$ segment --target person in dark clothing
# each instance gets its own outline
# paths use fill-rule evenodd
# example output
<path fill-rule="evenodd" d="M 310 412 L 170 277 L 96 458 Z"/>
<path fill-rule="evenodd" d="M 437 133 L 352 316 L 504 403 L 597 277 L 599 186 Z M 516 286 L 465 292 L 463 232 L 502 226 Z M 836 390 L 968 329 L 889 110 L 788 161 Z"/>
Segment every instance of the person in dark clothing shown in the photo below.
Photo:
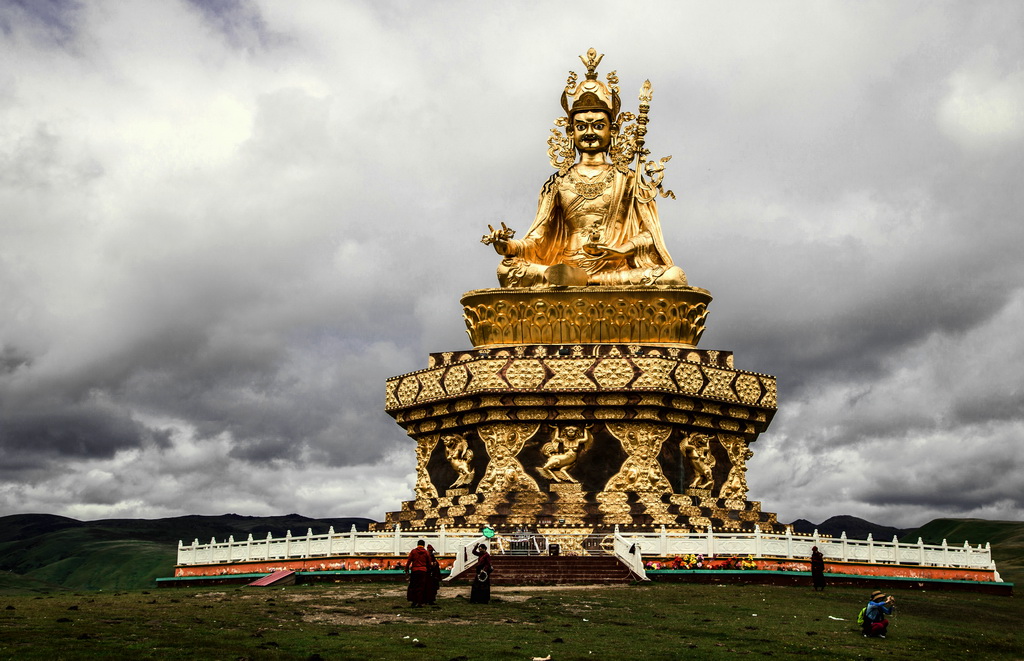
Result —
<path fill-rule="evenodd" d="M 818 547 L 813 546 L 810 562 L 810 566 L 812 577 L 812 581 L 815 591 L 825 590 L 825 579 L 824 574 L 825 566 L 823 554 L 819 552 Z"/>
<path fill-rule="evenodd" d="M 493 569 L 490 557 L 487 551 L 487 546 L 481 543 L 474 548 L 473 553 L 478 559 L 476 566 L 476 574 L 474 578 L 471 590 L 470 603 L 483 604 L 488 604 L 490 599 L 490 580 Z"/>
<path fill-rule="evenodd" d="M 425 592 L 428 584 L 430 555 L 425 548 L 425 540 L 418 540 L 416 547 L 411 550 L 407 558 L 405 569 L 406 574 L 409 575 L 409 583 L 407 591 L 407 600 L 411 602 L 412 607 L 421 607 L 425 602 Z"/>
<path fill-rule="evenodd" d="M 440 566 L 435 554 L 434 548 L 430 545 L 426 545 L 426 549 L 429 555 L 429 559 L 428 576 L 423 597 L 425 604 L 436 605 L 436 600 L 441 581 L 441 575 Z"/>
<path fill-rule="evenodd" d="M 864 613 L 863 633 L 865 637 L 878 637 L 885 638 L 889 621 L 885 617 L 893 612 L 895 605 L 895 599 L 876 589 L 872 594 Z"/>

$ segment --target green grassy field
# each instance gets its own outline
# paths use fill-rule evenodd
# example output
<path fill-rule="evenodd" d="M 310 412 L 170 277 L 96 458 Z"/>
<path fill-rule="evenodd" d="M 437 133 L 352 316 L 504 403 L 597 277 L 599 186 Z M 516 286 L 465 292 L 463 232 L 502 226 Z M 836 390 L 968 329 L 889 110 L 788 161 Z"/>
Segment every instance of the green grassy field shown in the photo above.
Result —
<path fill-rule="evenodd" d="M 529 659 L 550 656 L 552 661 L 589 660 L 733 659 L 739 656 L 815 659 L 1024 659 L 1024 639 L 1020 632 L 1024 606 L 1019 599 L 982 595 L 911 591 L 897 593 L 898 609 L 887 639 L 863 639 L 854 620 L 866 597 L 864 590 L 830 589 L 818 594 L 808 588 L 650 584 L 620 587 L 530 588 L 495 588 L 491 605 L 469 605 L 466 586 L 444 587 L 437 608 L 410 609 L 399 585 L 294 586 L 286 588 L 169 589 L 118 593 L 96 592 L 0 596 L 0 659 L 76 659 L 99 658 L 162 659 L 395 659 L 424 660 Z"/>
<path fill-rule="evenodd" d="M 118 538 L 108 533 L 87 528 L 68 528 L 29 539 L 0 543 L 0 555 L 5 569 L 32 581 L 75 589 L 125 589 L 146 587 L 154 584 L 155 579 L 172 573 L 176 557 L 176 548 L 165 544 L 139 540 Z M 0 580 L 0 595 L 4 590 L 4 581 Z"/>

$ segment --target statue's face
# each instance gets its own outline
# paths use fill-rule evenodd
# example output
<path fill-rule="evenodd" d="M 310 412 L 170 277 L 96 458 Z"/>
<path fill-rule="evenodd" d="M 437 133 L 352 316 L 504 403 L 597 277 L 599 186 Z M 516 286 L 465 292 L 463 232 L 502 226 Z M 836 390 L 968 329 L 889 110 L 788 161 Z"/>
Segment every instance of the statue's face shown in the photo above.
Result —
<path fill-rule="evenodd" d="M 599 153 L 606 152 L 610 147 L 612 132 L 610 120 L 604 112 L 596 111 L 589 111 L 576 114 L 572 119 L 570 127 L 572 131 L 572 139 L 577 150 L 582 153 Z"/>

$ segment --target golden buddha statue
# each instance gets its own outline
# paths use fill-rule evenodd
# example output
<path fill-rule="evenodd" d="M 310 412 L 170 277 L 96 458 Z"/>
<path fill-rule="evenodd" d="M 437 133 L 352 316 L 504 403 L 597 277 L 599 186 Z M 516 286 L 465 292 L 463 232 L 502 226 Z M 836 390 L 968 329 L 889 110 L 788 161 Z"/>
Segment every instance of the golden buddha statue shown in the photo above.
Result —
<path fill-rule="evenodd" d="M 537 215 L 523 239 L 513 239 L 514 232 L 503 223 L 480 240 L 504 257 L 498 269 L 499 284 L 504 288 L 568 286 L 687 286 L 684 270 L 674 265 L 663 240 L 654 197 L 660 192 L 664 196 L 675 196 L 661 188 L 664 161 L 644 162 L 647 152 L 643 146 L 651 84 L 646 82 L 640 96 L 640 116 L 620 112 L 616 72 L 608 73 L 608 84 L 598 80 L 596 69 L 603 57 L 591 48 L 581 59 L 588 68 L 585 80 L 576 85 L 576 73 L 571 73 L 561 101 L 567 116 L 556 119 L 556 125 L 565 127 L 564 137 L 555 129 L 549 142 L 552 164 L 559 169 L 542 187 Z M 624 123 L 634 119 L 638 122 L 623 130 Z M 628 167 L 635 156 L 636 170 Z"/>
<path fill-rule="evenodd" d="M 641 89 L 638 113 L 621 112 L 616 73 L 599 82 L 596 70 L 602 57 L 592 48 L 581 58 L 588 69 L 584 81 L 571 72 L 561 99 L 563 111 L 548 141 L 548 153 L 557 172 L 543 185 L 536 218 L 521 240 L 503 222 L 481 238 L 503 257 L 498 273 L 500 286 L 470 291 L 462 295 L 463 317 L 473 349 L 432 353 L 427 368 L 388 379 L 385 408 L 417 443 L 416 496 L 375 528 L 478 530 L 485 525 L 508 531 L 526 525 L 567 544 L 565 532 L 610 535 L 615 526 L 651 531 L 653 527 L 781 530 L 775 515 L 746 500 L 747 446 L 767 427 L 777 403 L 774 377 L 735 370 L 731 352 L 697 349 L 712 298 L 709 291 L 688 285 L 682 269 L 674 265 L 664 243 L 654 199 L 674 196 L 662 187 L 666 158 L 650 161 L 644 145 L 651 90 L 649 81 Z"/>

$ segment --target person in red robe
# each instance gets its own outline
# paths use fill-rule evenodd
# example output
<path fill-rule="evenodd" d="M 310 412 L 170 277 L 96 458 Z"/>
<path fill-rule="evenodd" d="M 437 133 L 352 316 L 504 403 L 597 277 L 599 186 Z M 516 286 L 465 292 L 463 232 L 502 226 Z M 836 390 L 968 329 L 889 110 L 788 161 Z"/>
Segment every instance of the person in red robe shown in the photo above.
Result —
<path fill-rule="evenodd" d="M 405 571 L 409 578 L 409 583 L 407 591 L 407 600 L 411 602 L 412 607 L 422 607 L 426 600 L 426 590 L 429 578 L 430 556 L 425 547 L 425 541 L 421 539 L 417 541 L 417 546 L 410 551 L 405 566 Z"/>
<path fill-rule="evenodd" d="M 436 601 L 441 581 L 441 572 L 439 562 L 435 555 L 435 551 L 432 545 L 427 545 L 426 549 L 429 555 L 429 560 L 428 577 L 424 593 L 424 603 L 432 606 L 436 606 Z"/>
<path fill-rule="evenodd" d="M 812 553 L 810 561 L 810 566 L 812 577 L 812 581 L 815 591 L 825 590 L 825 576 L 824 578 L 825 564 L 823 555 L 815 545 L 812 549 Z"/>
<path fill-rule="evenodd" d="M 481 604 L 488 604 L 490 599 L 490 579 L 493 568 L 489 554 L 486 545 L 481 543 L 474 548 L 473 553 L 478 559 L 475 567 L 476 573 L 474 577 L 471 590 L 470 603 Z"/>

